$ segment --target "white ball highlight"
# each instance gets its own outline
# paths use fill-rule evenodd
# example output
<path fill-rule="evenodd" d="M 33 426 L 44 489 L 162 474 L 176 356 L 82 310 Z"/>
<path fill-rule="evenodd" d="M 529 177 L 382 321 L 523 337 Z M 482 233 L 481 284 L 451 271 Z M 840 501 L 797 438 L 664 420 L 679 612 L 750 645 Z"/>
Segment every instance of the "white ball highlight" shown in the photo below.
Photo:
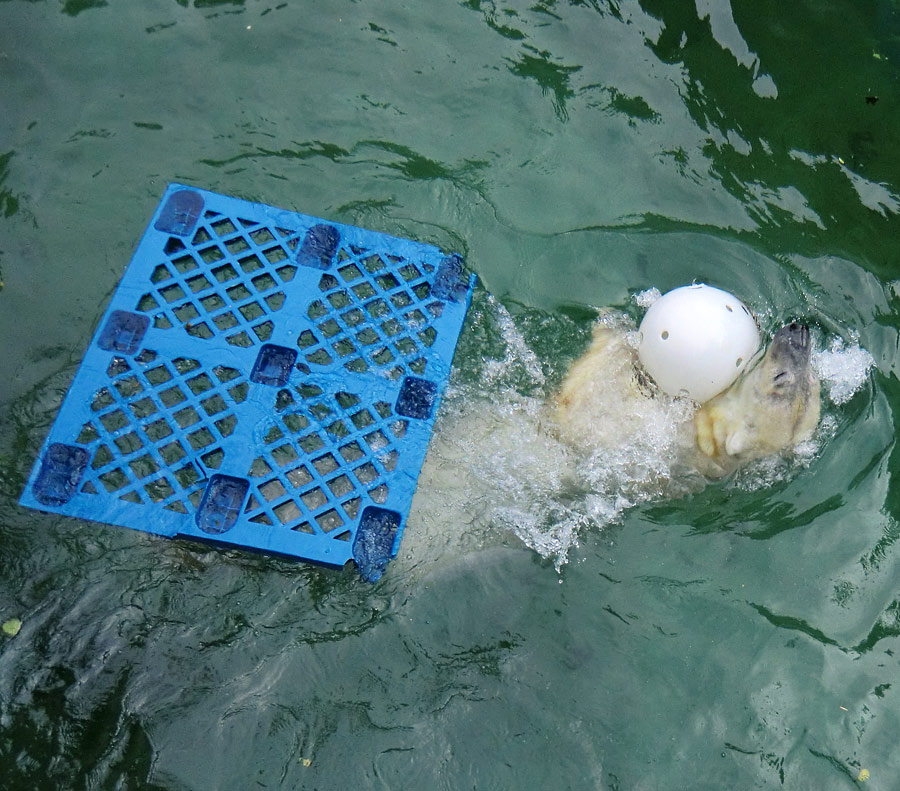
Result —
<path fill-rule="evenodd" d="M 743 371 L 759 349 L 760 337 L 756 322 L 748 308 L 731 293 L 703 284 L 696 284 L 675 289 L 666 293 L 650 306 L 640 325 L 639 357 L 644 367 L 661 389 L 673 396 L 687 395 L 702 404 L 730 386 Z"/>

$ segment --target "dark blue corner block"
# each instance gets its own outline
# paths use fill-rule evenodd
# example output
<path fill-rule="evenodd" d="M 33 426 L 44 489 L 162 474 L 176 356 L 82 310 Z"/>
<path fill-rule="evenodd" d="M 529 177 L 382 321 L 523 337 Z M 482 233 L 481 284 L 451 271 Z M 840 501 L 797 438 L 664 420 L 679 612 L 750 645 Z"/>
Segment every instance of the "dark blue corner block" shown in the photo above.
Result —
<path fill-rule="evenodd" d="M 437 383 L 416 377 L 408 376 L 402 382 L 395 408 L 398 414 L 417 419 L 425 419 L 431 416 L 433 407 L 437 392 Z"/>
<path fill-rule="evenodd" d="M 444 258 L 438 268 L 432 289 L 432 294 L 437 298 L 445 301 L 458 302 L 464 299 L 468 292 L 468 283 L 464 274 L 462 258 L 457 254 L 453 254 Z"/>
<path fill-rule="evenodd" d="M 203 210 L 204 204 L 202 196 L 196 190 L 178 190 L 171 195 L 164 205 L 154 226 L 158 231 L 179 236 L 187 236 L 192 233 Z"/>
<path fill-rule="evenodd" d="M 130 356 L 136 353 L 140 347 L 149 326 L 149 316 L 119 310 L 115 310 L 111 314 L 97 341 L 97 345 L 102 349 Z"/>
<path fill-rule="evenodd" d="M 330 268 L 340 242 L 340 233 L 335 227 L 324 224 L 317 224 L 308 230 L 298 251 L 297 260 L 299 264 L 306 266 L 324 270 Z"/>
<path fill-rule="evenodd" d="M 224 533 L 232 528 L 241 514 L 250 483 L 245 479 L 216 473 L 210 478 L 196 514 L 196 522 L 200 530 L 210 534 L 217 535 Z"/>
<path fill-rule="evenodd" d="M 59 443 L 52 443 L 43 457 L 39 473 L 33 487 L 34 495 L 38 502 L 50 506 L 59 506 L 68 502 L 76 492 L 83 473 L 88 463 L 88 453 L 82 448 Z"/>
<path fill-rule="evenodd" d="M 375 582 L 382 576 L 392 555 L 393 546 L 401 521 L 401 516 L 398 512 L 376 506 L 368 506 L 363 510 L 356 536 L 353 545 L 353 556 L 362 577 L 369 582 Z"/>
<path fill-rule="evenodd" d="M 272 344 L 265 344 L 260 350 L 253 367 L 250 377 L 251 381 L 270 386 L 282 387 L 288 383 L 292 369 L 296 361 L 298 352 L 292 349 Z"/>

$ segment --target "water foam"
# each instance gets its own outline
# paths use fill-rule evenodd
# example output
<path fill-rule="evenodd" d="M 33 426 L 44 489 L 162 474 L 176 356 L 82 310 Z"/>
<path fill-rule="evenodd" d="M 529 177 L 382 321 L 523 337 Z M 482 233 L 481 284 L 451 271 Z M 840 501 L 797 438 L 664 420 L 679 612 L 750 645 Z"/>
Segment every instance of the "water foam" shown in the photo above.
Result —
<path fill-rule="evenodd" d="M 828 349 L 815 352 L 812 357 L 812 365 L 820 379 L 831 402 L 836 405 L 841 405 L 849 401 L 863 386 L 867 380 L 869 370 L 876 365 L 871 353 L 859 346 L 858 340 L 852 337 L 849 345 L 839 336 L 831 338 Z"/>
<path fill-rule="evenodd" d="M 633 295 L 633 300 L 637 306 L 643 309 L 647 309 L 653 304 L 660 299 L 662 295 L 659 289 L 655 287 L 650 288 Z"/>
<path fill-rule="evenodd" d="M 493 314 L 506 350 L 503 360 L 491 359 L 484 361 L 484 374 L 488 382 L 498 383 L 507 378 L 511 368 L 521 368 L 533 387 L 544 387 L 545 377 L 538 357 L 528 345 L 524 337 L 517 327 L 509 311 L 492 296 L 488 296 L 487 301 L 488 307 Z"/>
<path fill-rule="evenodd" d="M 512 535 L 561 570 L 585 528 L 613 524 L 638 503 L 660 498 L 673 490 L 678 430 L 693 412 L 693 402 L 665 397 L 640 405 L 646 408 L 634 421 L 636 428 L 618 448 L 583 456 L 556 437 L 551 409 L 554 386 L 549 383 L 541 362 L 506 309 L 490 297 L 485 306 L 502 345 L 490 359 L 482 359 L 482 375 L 469 382 L 452 384 L 447 393 L 416 496 L 415 520 L 425 522 L 426 535 L 416 535 L 424 526 L 414 523 L 403 538 L 408 561 L 427 564 L 434 561 L 423 541 L 445 552 L 445 536 L 428 539 L 427 530 L 456 531 L 466 534 L 465 550 L 488 546 Z M 621 314 L 609 314 L 600 319 L 611 327 L 633 330 L 633 322 Z M 427 514 L 441 515 L 429 521 Z"/>

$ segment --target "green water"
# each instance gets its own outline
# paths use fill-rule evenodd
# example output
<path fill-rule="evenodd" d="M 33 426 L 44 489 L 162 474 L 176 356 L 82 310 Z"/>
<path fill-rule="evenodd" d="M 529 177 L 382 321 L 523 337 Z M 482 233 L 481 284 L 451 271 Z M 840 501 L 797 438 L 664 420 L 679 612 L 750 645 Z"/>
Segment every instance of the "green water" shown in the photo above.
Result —
<path fill-rule="evenodd" d="M 897 352 L 900 317 L 900 7 L 892 0 L 873 2 L 681 2 L 360 0 L 291 2 L 7 0 L 0 4 L 0 621 L 21 618 L 21 632 L 0 638 L 0 789 L 735 789 L 895 789 L 900 775 L 900 507 Z M 482 284 L 460 350 L 449 409 L 541 390 L 513 359 L 498 380 L 483 374 L 507 352 L 496 324 L 504 306 L 550 388 L 585 343 L 595 305 L 631 306 L 634 292 L 704 280 L 734 291 L 758 311 L 767 330 L 796 315 L 811 322 L 820 344 L 837 335 L 870 351 L 878 367 L 849 403 L 824 407 L 833 428 L 812 460 L 763 484 L 717 483 L 692 498 L 639 505 L 615 524 L 583 528 L 562 570 L 509 536 L 453 546 L 424 573 L 398 564 L 375 586 L 364 585 L 351 570 L 334 572 L 25 511 L 16 501 L 78 361 L 166 183 L 177 181 L 459 250 Z M 417 513 L 410 521 L 453 536 L 461 527 L 445 513 Z"/>

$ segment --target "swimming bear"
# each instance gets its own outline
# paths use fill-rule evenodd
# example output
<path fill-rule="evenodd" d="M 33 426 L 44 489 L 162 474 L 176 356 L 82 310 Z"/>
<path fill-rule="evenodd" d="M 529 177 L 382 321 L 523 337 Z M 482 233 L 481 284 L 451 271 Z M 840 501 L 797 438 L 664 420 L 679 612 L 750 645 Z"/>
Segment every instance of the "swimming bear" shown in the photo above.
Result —
<path fill-rule="evenodd" d="M 672 441 L 680 463 L 708 478 L 721 478 L 753 460 L 783 452 L 812 437 L 820 416 L 820 384 L 810 365 L 811 345 L 809 327 L 794 321 L 777 331 L 767 351 L 726 390 L 690 411 L 683 408 L 686 399 L 674 399 L 659 390 L 643 370 L 627 327 L 606 315 L 595 328 L 592 341 L 586 352 L 572 365 L 555 399 L 555 417 L 561 439 L 588 453 L 613 450 L 639 440 L 652 426 L 676 423 L 676 435 Z"/>

